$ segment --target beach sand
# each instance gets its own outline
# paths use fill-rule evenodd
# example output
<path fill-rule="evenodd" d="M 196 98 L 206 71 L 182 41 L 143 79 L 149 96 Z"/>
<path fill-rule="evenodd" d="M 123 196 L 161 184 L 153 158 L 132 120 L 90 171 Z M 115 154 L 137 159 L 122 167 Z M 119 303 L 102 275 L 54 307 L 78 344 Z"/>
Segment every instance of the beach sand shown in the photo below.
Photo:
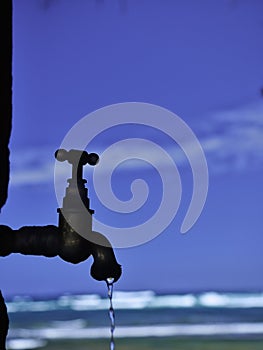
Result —
<path fill-rule="evenodd" d="M 201 339 L 180 339 L 171 337 L 167 338 L 150 338 L 116 339 L 115 345 L 116 350 L 150 350 L 154 349 L 171 350 L 263 350 L 263 340 L 240 340 L 232 339 L 234 340 Z M 96 350 L 103 350 L 109 349 L 109 340 L 103 340 L 57 341 L 50 342 L 43 350 L 85 350 L 89 349 Z"/>

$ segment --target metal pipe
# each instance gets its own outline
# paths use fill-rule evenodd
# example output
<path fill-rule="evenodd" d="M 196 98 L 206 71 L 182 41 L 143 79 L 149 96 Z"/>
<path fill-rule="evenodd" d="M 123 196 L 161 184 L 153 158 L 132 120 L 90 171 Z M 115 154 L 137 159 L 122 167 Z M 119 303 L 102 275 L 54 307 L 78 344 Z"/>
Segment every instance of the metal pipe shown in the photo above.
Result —
<path fill-rule="evenodd" d="M 76 264 L 86 260 L 91 256 L 93 256 L 94 261 L 91 267 L 91 276 L 98 281 L 105 280 L 111 277 L 115 282 L 121 277 L 121 267 L 116 260 L 113 250 L 109 242 L 103 235 L 96 232 L 91 232 L 92 239 L 102 243 L 97 244 L 85 239 L 71 229 L 67 230 L 61 232 L 60 228 L 53 225 L 43 226 L 26 226 L 14 231 L 9 227 L 4 225 L 0 225 L 0 256 L 5 257 L 13 253 L 19 253 L 25 255 L 30 255 L 50 257 L 58 256 L 65 261 Z"/>

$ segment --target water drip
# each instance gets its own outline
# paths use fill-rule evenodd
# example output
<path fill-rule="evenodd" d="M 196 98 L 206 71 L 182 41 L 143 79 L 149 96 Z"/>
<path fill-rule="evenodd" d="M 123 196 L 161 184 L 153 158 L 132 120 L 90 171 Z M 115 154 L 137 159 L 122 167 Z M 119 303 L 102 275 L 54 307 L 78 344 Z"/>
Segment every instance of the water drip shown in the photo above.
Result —
<path fill-rule="evenodd" d="M 110 320 L 110 331 L 111 335 L 110 340 L 110 350 L 115 350 L 114 332 L 115 328 L 115 314 L 112 301 L 113 295 L 113 288 L 114 278 L 107 278 L 106 282 L 107 284 L 108 292 L 108 296 L 110 303 L 109 311 L 108 312 Z"/>

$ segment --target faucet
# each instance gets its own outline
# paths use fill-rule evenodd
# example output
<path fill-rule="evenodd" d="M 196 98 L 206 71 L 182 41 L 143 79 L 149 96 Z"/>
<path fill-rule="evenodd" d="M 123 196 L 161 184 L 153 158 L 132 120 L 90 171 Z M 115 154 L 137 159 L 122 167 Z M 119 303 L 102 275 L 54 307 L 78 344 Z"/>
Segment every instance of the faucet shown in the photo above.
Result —
<path fill-rule="evenodd" d="M 99 156 L 95 153 L 89 153 L 85 151 L 73 150 L 68 151 L 60 149 L 55 152 L 55 157 L 58 161 L 62 162 L 66 161 L 72 165 L 72 176 L 68 181 L 68 185 L 62 207 L 57 210 L 59 215 L 58 226 L 53 225 L 41 226 L 25 226 L 15 230 L 5 225 L 0 225 L 0 256 L 7 256 L 12 253 L 18 253 L 26 255 L 35 255 L 49 257 L 53 257 L 58 256 L 67 262 L 75 264 L 79 263 L 93 256 L 94 261 L 91 267 L 90 273 L 93 278 L 99 281 L 106 281 L 110 278 L 116 282 L 120 277 L 122 272 L 121 267 L 117 261 L 112 247 L 108 239 L 100 233 L 96 232 L 92 230 L 92 216 L 94 212 L 90 207 L 87 188 L 85 186 L 86 181 L 83 177 L 83 166 L 87 164 L 94 166 L 99 162 Z"/>

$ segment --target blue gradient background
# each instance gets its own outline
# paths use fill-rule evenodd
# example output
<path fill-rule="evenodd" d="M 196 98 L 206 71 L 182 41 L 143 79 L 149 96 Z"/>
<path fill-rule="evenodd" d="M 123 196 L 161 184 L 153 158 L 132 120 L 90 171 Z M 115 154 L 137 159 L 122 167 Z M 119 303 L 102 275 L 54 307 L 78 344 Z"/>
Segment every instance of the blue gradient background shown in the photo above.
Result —
<path fill-rule="evenodd" d="M 262 229 L 263 104 L 260 93 L 263 83 L 263 1 L 229 0 L 218 1 L 200 0 L 172 1 L 166 0 L 120 1 L 14 0 L 14 109 L 11 145 L 11 179 L 8 201 L 0 216 L 1 222 L 15 228 L 25 225 L 57 224 L 57 204 L 53 184 L 53 155 L 67 132 L 80 118 L 97 109 L 110 104 L 131 101 L 149 102 L 167 108 L 185 120 L 199 138 L 207 157 L 210 176 L 209 194 L 203 213 L 196 224 L 187 235 L 180 235 L 179 229 L 188 205 L 192 188 L 190 169 L 186 162 L 179 167 L 183 184 L 183 198 L 178 216 L 163 234 L 145 245 L 116 251 L 117 258 L 123 266 L 123 275 L 115 288 L 122 290 L 152 289 L 159 292 L 195 290 L 263 290 Z M 89 268 L 92 259 L 77 266 L 70 265 L 57 258 L 51 259 L 13 255 L 0 260 L 0 286 L 5 294 L 49 294 L 71 292 L 105 292 L 105 285 L 90 279 Z M 149 168 L 143 170 L 139 166 L 130 173 L 123 168 L 113 176 L 113 187 L 120 198 L 129 199 L 129 178 L 142 177 L 149 182 L 152 201 L 144 213 L 146 217 L 152 212 L 161 193 L 158 184 L 158 175 Z M 94 143 L 94 151 L 102 149 L 120 136 L 120 131 L 115 130 Z M 90 194 L 92 206 L 101 218 L 112 220 L 96 198 L 91 182 Z M 169 151 L 171 141 L 149 131 L 149 136 Z M 141 130 L 121 130 L 127 136 L 146 134 Z M 128 219 L 117 218 L 123 226 Z"/>

